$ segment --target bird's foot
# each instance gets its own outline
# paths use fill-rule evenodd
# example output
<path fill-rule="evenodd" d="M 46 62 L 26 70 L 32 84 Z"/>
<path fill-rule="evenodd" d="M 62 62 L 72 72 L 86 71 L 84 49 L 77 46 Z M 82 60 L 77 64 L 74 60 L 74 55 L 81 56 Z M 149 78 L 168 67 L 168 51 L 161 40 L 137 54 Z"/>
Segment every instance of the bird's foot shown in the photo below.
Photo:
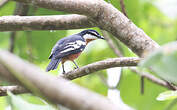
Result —
<path fill-rule="evenodd" d="M 74 69 L 78 69 L 80 67 L 74 67 Z"/>
<path fill-rule="evenodd" d="M 74 67 L 74 69 L 77 69 L 77 67 Z"/>
<path fill-rule="evenodd" d="M 64 70 L 62 74 L 65 74 L 66 72 Z"/>

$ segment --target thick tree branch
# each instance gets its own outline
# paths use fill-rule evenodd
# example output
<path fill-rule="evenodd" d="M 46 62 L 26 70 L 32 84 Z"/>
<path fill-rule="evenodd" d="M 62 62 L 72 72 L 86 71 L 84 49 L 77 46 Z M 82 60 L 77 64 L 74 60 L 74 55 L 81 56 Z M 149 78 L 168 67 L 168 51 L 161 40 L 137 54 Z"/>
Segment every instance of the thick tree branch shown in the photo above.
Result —
<path fill-rule="evenodd" d="M 8 91 L 9 91 L 15 94 L 20 94 L 30 92 L 25 89 L 19 86 L 0 86 L 0 96 L 6 96 Z"/>
<path fill-rule="evenodd" d="M 0 8 L 4 6 L 9 0 L 1 0 L 0 3 Z"/>
<path fill-rule="evenodd" d="M 24 61 L 10 53 L 6 51 L 0 50 L 0 76 L 7 79 L 12 79 L 9 81 L 15 82 L 22 85 L 27 88 L 34 93 L 39 94 L 37 95 L 41 96 L 41 94 L 54 103 L 59 104 L 61 104 L 73 110 L 117 110 L 121 109 L 119 108 L 110 102 L 109 100 L 102 96 L 80 87 L 62 78 L 57 78 L 53 76 L 47 74 L 35 66 Z M 47 80 L 47 85 L 46 83 Z"/>
<path fill-rule="evenodd" d="M 63 15 L 45 16 L 10 16 L 6 16 L 0 17 L 0 31 L 11 31 L 28 30 L 59 30 L 70 29 L 87 28 L 96 26 L 87 18 L 88 17 L 81 15 L 74 14 L 70 15 Z"/>
<path fill-rule="evenodd" d="M 146 55 L 154 50 L 154 49 L 159 48 L 159 45 L 155 42 L 148 36 L 139 28 L 126 17 L 123 14 L 110 4 L 109 4 L 102 0 L 90 0 L 92 1 L 84 0 L 36 0 L 14 0 L 20 2 L 29 3 L 45 8 L 47 8 L 55 10 L 68 12 L 73 13 L 82 14 L 87 16 L 93 19 L 99 28 L 106 30 L 111 33 L 115 36 L 121 41 L 125 44 L 134 52 L 138 55 L 142 57 L 146 56 Z"/>
<path fill-rule="evenodd" d="M 101 61 L 95 63 L 89 64 L 85 66 L 75 70 L 69 72 L 64 75 L 60 75 L 59 77 L 61 78 L 61 77 L 72 80 L 78 78 L 92 73 L 97 71 L 113 67 L 131 66 L 136 66 L 140 60 L 139 58 L 135 58 L 131 57 L 133 58 L 129 57 L 131 58 L 114 58 Z M 19 90 L 18 91 L 18 87 L 16 87 L 17 90 L 15 90 L 19 92 L 20 95 L 20 93 L 24 93 L 24 92 Z M 4 69 L 0 68 L 1 71 Z M 27 92 L 29 91 L 24 91 Z M 5 95 L 7 94 L 2 94 Z"/>
<path fill-rule="evenodd" d="M 60 78 L 62 77 L 68 79 L 72 80 L 77 78 L 80 77 L 87 75 L 96 71 L 113 67 L 128 66 L 136 66 L 139 61 L 139 59 L 137 58 L 115 58 L 111 59 L 105 60 L 90 64 L 80 68 L 81 69 L 77 69 L 69 72 L 64 75 L 61 75 Z M 176 87 L 171 85 L 167 82 L 156 77 L 148 73 L 141 72 L 136 69 L 132 68 L 129 68 L 133 71 L 139 75 L 144 77 L 153 82 L 157 84 L 165 87 L 169 89 L 176 90 L 177 90 L 177 88 Z M 18 86 L 17 87 L 13 87 L 15 88 L 10 90 L 12 90 L 12 92 L 16 91 L 15 93 L 19 94 L 29 92 L 26 90 L 25 92 L 24 89 L 20 90 Z M 12 78 L 7 75 L 10 74 L 6 69 L 5 71 L 3 67 L 2 69 L 2 65 L 0 63 L 0 69 L 2 73 L 7 73 L 5 74 L 7 78 Z M 4 93 L 0 94 L 1 96 L 6 95 L 5 90 Z M 10 82 L 13 79 L 9 79 Z M 105 65 L 107 67 L 104 67 Z M 103 64 L 104 66 L 102 66 Z M 113 63 L 114 62 L 116 63 Z"/>
<path fill-rule="evenodd" d="M 76 69 L 67 73 L 63 75 L 61 75 L 61 77 L 65 77 L 64 78 L 72 80 L 76 78 L 84 76 L 97 71 L 109 68 L 116 67 L 132 66 L 137 66 L 138 62 L 142 59 L 134 57 L 132 57 L 126 58 L 126 57 L 124 58 L 113 58 L 101 61 L 100 61 L 90 64 L 87 65 L 78 69 Z"/>

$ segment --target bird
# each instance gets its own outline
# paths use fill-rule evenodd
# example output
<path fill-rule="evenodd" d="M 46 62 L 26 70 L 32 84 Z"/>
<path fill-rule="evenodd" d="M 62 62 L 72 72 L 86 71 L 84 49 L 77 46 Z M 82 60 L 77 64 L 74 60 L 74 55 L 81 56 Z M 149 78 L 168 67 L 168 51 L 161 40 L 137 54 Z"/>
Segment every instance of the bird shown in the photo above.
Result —
<path fill-rule="evenodd" d="M 104 37 L 99 34 L 96 30 L 91 29 L 87 29 L 80 32 L 63 38 L 57 41 L 57 42 L 54 46 L 49 57 L 50 61 L 51 60 L 46 69 L 46 73 L 47 72 L 51 70 L 57 69 L 58 66 L 61 61 L 63 72 L 63 74 L 65 74 L 64 63 L 69 60 L 70 61 L 72 61 L 75 65 L 76 66 L 75 69 L 80 68 L 74 60 L 79 57 L 79 56 L 81 53 L 85 48 L 88 43 L 94 40 L 99 39 L 104 39 Z"/>

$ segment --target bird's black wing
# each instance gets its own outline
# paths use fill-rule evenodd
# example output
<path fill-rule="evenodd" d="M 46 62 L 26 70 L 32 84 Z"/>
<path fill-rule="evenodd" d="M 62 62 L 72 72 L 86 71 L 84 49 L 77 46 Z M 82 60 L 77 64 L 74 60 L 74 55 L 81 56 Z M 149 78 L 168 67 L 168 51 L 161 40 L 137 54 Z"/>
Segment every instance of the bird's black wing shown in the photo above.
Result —
<path fill-rule="evenodd" d="M 71 54 L 75 54 L 83 51 L 86 45 L 86 43 L 84 39 L 80 36 L 76 34 L 75 35 L 69 36 L 62 39 L 57 42 L 52 50 L 51 55 L 50 54 L 49 58 L 50 60 L 53 56 L 55 59 L 58 59 Z"/>

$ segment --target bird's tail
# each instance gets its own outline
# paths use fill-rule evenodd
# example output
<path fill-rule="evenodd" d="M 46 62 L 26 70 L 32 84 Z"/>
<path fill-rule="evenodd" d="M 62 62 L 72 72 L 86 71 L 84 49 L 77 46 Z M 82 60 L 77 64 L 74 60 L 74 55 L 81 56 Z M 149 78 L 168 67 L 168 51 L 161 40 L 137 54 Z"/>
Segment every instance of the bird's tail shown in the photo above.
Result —
<path fill-rule="evenodd" d="M 59 63 L 60 63 L 61 59 L 58 59 L 52 58 L 46 69 L 46 73 L 47 72 L 51 70 L 53 70 L 57 68 Z"/>

